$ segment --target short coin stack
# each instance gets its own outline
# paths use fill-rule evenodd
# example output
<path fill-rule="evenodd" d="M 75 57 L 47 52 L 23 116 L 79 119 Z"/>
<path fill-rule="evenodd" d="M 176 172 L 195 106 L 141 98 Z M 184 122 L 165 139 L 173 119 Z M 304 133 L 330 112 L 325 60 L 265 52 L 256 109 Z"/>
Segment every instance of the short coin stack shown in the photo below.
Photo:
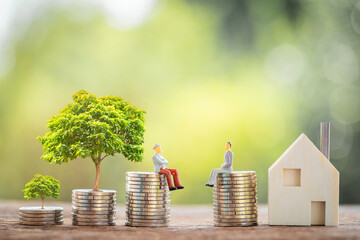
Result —
<path fill-rule="evenodd" d="M 126 226 L 143 227 L 167 227 L 169 223 L 170 213 L 170 193 L 167 182 L 164 175 L 156 174 L 158 173 L 142 172 L 127 172 L 126 177 Z"/>
<path fill-rule="evenodd" d="M 112 190 L 104 190 L 94 191 L 90 189 L 74 189 L 72 195 L 72 225 L 93 226 L 104 226 L 108 225 L 112 226 L 116 224 L 116 191 Z"/>
<path fill-rule="evenodd" d="M 32 226 L 39 225 L 37 226 L 44 225 L 59 225 L 63 224 L 63 208 L 59 207 L 57 207 L 47 206 L 42 209 L 39 205 L 39 207 L 23 207 L 19 208 L 19 218 L 20 224 L 27 225 L 34 225 Z"/>
<path fill-rule="evenodd" d="M 252 226 L 257 225 L 257 185 L 256 172 L 252 171 L 235 171 L 231 172 L 218 174 L 216 182 L 213 189 L 213 201 L 214 221 L 214 225 L 220 227 L 227 227 Z"/>

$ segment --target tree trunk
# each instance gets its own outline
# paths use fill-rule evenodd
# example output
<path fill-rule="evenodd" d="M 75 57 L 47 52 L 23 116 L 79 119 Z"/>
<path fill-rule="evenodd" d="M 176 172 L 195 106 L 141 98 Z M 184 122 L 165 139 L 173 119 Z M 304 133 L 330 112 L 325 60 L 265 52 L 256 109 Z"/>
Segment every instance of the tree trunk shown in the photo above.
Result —
<path fill-rule="evenodd" d="M 46 198 L 42 197 L 42 209 L 44 209 L 44 199 Z"/>
<path fill-rule="evenodd" d="M 96 175 L 95 184 L 93 190 L 94 191 L 98 191 L 99 179 L 100 172 L 100 168 L 101 160 L 99 160 L 96 164 L 95 162 L 96 170 Z"/>

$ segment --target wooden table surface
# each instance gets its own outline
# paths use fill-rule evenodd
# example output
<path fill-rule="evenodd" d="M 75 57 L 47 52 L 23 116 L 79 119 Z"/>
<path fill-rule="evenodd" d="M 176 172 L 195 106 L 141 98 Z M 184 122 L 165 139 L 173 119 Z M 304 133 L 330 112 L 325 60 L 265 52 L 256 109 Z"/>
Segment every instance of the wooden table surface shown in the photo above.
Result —
<path fill-rule="evenodd" d="M 172 206 L 170 227 L 166 228 L 140 228 L 124 226 L 125 218 L 125 207 L 121 205 L 117 207 L 117 225 L 104 227 L 86 227 L 72 226 L 70 216 L 71 204 L 55 202 L 48 205 L 64 206 L 64 224 L 56 226 L 27 226 L 19 225 L 17 216 L 19 207 L 33 205 L 28 202 L 1 201 L 0 204 L 0 239 L 106 239 L 147 239 L 158 240 L 165 239 L 169 240 L 186 239 L 297 239 L 360 239 L 360 205 L 340 206 L 340 223 L 339 227 L 301 227 L 269 226 L 267 223 L 267 206 L 259 206 L 259 226 L 253 227 L 235 227 L 221 228 L 213 226 L 212 213 L 212 206 L 207 205 L 191 206 Z"/>

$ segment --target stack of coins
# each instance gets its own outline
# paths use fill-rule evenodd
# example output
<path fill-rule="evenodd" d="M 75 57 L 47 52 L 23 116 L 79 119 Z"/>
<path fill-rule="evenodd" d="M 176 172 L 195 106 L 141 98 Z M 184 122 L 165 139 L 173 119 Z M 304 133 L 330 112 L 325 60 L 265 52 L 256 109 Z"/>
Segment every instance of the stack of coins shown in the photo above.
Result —
<path fill-rule="evenodd" d="M 20 224 L 27 225 L 34 225 L 32 226 L 39 225 L 59 225 L 63 224 L 63 208 L 59 207 L 57 207 L 47 206 L 42 209 L 39 205 L 39 207 L 23 207 L 19 208 L 19 218 Z"/>
<path fill-rule="evenodd" d="M 142 172 L 127 172 L 126 177 L 126 226 L 143 227 L 167 227 L 169 223 L 170 213 L 170 193 L 168 185 L 164 175 L 156 174 L 158 173 Z"/>
<path fill-rule="evenodd" d="M 72 195 L 72 225 L 93 226 L 103 226 L 108 225 L 112 226 L 116 224 L 116 191 L 112 190 L 104 190 L 94 191 L 90 189 L 74 189 Z"/>
<path fill-rule="evenodd" d="M 216 182 L 213 189 L 213 200 L 214 222 L 214 226 L 225 227 L 253 226 L 257 224 L 257 185 L 256 172 L 252 171 L 236 171 L 232 172 L 218 174 Z"/>

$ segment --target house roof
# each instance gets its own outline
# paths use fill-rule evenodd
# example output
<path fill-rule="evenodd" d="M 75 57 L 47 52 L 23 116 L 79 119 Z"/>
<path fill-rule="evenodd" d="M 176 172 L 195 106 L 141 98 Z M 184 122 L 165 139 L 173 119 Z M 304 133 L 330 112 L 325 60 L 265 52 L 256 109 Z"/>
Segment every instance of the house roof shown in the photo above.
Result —
<path fill-rule="evenodd" d="M 275 161 L 269 169 L 269 171 L 270 171 L 277 166 L 276 165 L 284 159 L 287 155 L 296 145 L 301 144 L 305 141 L 310 144 L 307 145 L 311 147 L 311 150 L 318 152 L 320 155 L 317 156 L 324 156 L 322 157 L 318 157 L 319 161 L 324 161 L 325 166 L 326 165 L 329 165 L 330 167 L 335 169 L 337 171 L 335 167 L 332 164 L 322 153 L 313 143 L 303 132 L 291 145 L 279 158 Z"/>

